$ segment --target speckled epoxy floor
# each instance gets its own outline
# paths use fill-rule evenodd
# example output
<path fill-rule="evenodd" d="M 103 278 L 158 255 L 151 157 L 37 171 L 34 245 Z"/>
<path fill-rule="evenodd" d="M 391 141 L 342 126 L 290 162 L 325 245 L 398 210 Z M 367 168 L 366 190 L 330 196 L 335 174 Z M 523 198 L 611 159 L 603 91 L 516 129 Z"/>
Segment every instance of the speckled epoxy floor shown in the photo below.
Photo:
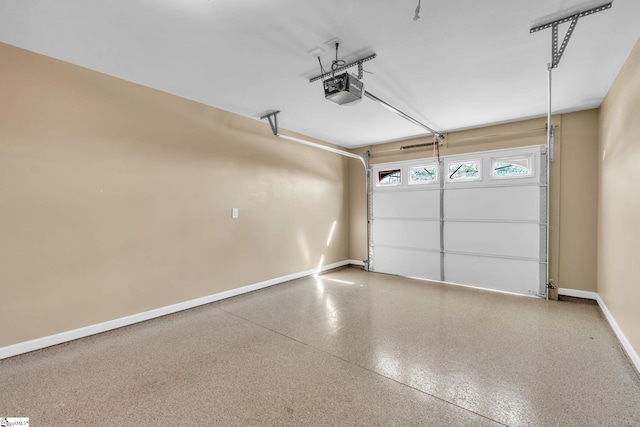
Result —
<path fill-rule="evenodd" d="M 125 425 L 138 426 L 176 425 L 195 426 L 224 425 L 533 425 L 537 426 L 640 425 L 640 378 L 628 361 L 598 306 L 535 299 L 365 272 L 351 267 L 315 277 L 305 278 L 227 300 L 73 342 L 0 361 L 0 416 L 29 416 L 32 425 Z"/>

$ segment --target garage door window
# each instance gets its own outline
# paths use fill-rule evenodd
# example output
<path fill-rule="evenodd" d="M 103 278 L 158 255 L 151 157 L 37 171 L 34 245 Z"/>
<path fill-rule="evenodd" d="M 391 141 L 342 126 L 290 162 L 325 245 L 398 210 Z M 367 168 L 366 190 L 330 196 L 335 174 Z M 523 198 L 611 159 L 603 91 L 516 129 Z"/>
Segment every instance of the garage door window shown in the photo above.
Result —
<path fill-rule="evenodd" d="M 447 180 L 451 182 L 462 181 L 470 181 L 481 180 L 481 168 L 479 159 L 470 161 L 448 163 L 447 172 L 448 170 Z"/>
<path fill-rule="evenodd" d="M 409 185 L 419 184 L 427 184 L 437 182 L 438 178 L 437 169 L 437 165 L 434 164 L 430 165 L 426 165 L 416 166 L 410 167 L 409 180 Z"/>
<path fill-rule="evenodd" d="M 400 185 L 402 181 L 401 176 L 401 169 L 391 169 L 393 170 L 378 171 L 378 186 L 387 186 Z"/>
<path fill-rule="evenodd" d="M 533 160 L 532 156 L 519 156 L 521 157 L 501 158 L 492 158 L 492 172 L 491 177 L 497 179 L 531 177 L 534 175 Z"/>

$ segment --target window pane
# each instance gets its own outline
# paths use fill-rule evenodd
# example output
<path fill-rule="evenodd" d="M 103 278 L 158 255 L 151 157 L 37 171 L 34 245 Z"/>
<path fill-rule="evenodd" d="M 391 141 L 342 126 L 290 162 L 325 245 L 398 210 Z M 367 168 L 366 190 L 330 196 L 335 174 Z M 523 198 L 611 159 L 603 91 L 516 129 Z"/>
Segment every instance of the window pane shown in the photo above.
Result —
<path fill-rule="evenodd" d="M 530 176 L 533 176 L 532 157 L 521 157 L 519 158 L 512 158 L 496 159 L 492 160 L 492 176 L 496 178 L 523 177 Z"/>
<path fill-rule="evenodd" d="M 479 162 L 468 162 L 464 163 L 457 163 L 449 164 L 449 179 L 453 181 L 454 180 L 474 180 L 480 178 L 479 168 Z"/>
<path fill-rule="evenodd" d="M 378 172 L 378 185 L 395 185 L 401 183 L 401 173 L 400 169 L 393 169 L 395 170 L 381 171 Z"/>
<path fill-rule="evenodd" d="M 437 165 L 429 165 L 427 166 L 418 166 L 410 168 L 409 184 L 419 184 L 435 182 L 437 181 Z"/>

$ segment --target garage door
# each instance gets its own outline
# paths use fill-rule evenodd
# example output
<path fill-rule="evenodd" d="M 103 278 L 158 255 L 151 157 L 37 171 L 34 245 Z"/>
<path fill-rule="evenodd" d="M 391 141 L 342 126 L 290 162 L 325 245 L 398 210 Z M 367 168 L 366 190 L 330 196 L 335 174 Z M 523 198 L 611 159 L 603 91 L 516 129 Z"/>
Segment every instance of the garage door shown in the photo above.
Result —
<path fill-rule="evenodd" d="M 546 296 L 546 218 L 547 214 L 546 157 L 545 145 L 524 148 L 466 154 L 462 156 L 441 157 L 439 162 L 433 158 L 373 165 L 371 177 L 371 252 L 370 267 L 373 271 L 455 283 L 528 295 Z"/>

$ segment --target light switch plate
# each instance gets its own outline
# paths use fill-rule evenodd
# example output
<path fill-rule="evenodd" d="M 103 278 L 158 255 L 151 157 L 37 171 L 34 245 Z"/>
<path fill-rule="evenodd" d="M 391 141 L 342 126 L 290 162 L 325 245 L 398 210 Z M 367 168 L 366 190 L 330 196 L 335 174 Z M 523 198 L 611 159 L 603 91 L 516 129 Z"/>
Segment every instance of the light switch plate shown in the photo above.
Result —
<path fill-rule="evenodd" d="M 232 218 L 238 218 L 239 214 L 239 212 L 238 208 L 232 208 Z"/>

